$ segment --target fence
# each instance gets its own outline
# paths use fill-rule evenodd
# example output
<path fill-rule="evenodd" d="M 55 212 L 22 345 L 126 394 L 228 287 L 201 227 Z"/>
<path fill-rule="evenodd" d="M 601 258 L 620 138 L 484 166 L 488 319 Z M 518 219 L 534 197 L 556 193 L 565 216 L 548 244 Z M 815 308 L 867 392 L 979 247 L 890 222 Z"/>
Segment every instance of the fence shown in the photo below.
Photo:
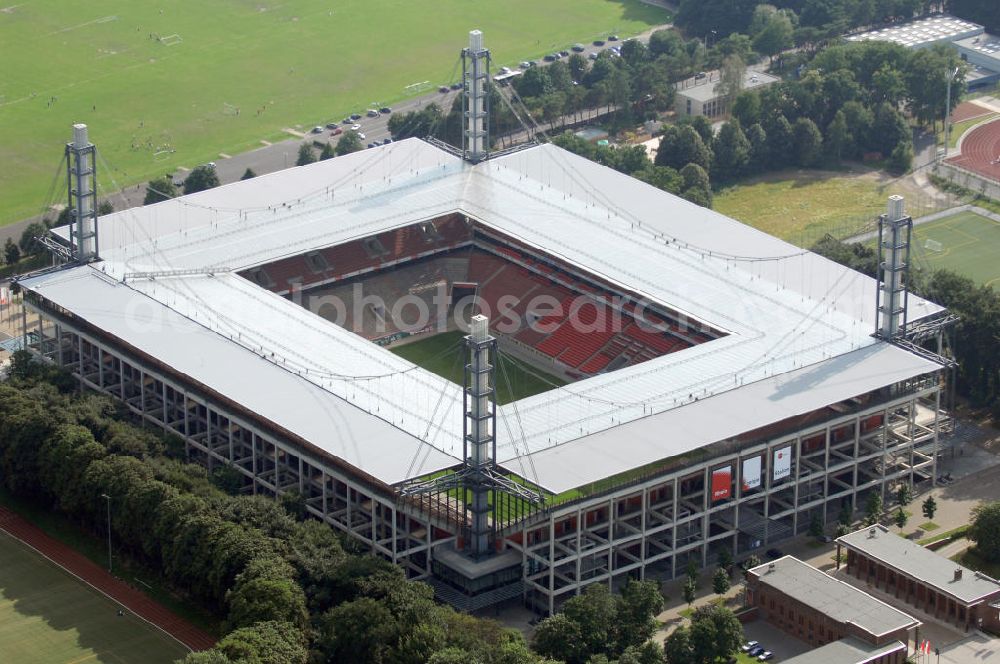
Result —
<path fill-rule="evenodd" d="M 956 185 L 969 190 L 982 196 L 996 200 L 1000 200 L 1000 182 L 988 178 L 947 162 L 940 162 L 933 167 L 934 174 L 946 179 Z"/>

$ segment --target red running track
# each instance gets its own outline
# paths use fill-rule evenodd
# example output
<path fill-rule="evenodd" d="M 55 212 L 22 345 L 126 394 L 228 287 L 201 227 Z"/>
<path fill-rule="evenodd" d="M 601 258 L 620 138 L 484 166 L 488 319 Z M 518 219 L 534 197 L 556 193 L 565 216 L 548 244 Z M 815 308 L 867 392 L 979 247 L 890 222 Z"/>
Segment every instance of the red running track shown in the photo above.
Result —
<path fill-rule="evenodd" d="M 111 574 L 71 548 L 52 538 L 17 514 L 0 505 L 0 529 L 26 544 L 48 559 L 95 588 L 136 615 L 159 628 L 193 650 L 207 650 L 217 642 L 212 636 L 173 613 L 141 592 Z"/>
<path fill-rule="evenodd" d="M 993 111 L 972 102 L 963 102 L 954 108 L 950 120 L 953 123 L 961 122 L 966 120 L 991 114 Z"/>
<path fill-rule="evenodd" d="M 974 129 L 962 140 L 960 156 L 949 158 L 947 162 L 978 174 L 990 179 L 1000 181 L 1000 118 Z"/>

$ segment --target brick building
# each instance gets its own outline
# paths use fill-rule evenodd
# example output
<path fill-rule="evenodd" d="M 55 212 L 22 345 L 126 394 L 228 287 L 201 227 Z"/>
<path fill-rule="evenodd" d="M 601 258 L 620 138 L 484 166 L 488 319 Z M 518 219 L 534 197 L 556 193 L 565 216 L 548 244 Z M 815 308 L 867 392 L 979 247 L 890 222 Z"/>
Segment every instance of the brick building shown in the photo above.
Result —
<path fill-rule="evenodd" d="M 849 585 L 791 556 L 755 567 L 749 571 L 747 587 L 747 602 L 758 609 L 759 616 L 783 630 L 817 648 L 848 638 L 871 647 L 869 652 L 882 652 L 874 659 L 864 660 L 884 664 L 894 664 L 905 661 L 907 646 L 920 622 L 912 617 Z"/>
<path fill-rule="evenodd" d="M 941 620 L 954 624 L 967 630 L 971 627 L 981 627 L 995 632 L 1000 630 L 1000 582 L 984 574 L 970 570 L 911 541 L 896 535 L 883 526 L 879 525 L 849 533 L 837 539 L 838 555 L 843 547 L 847 550 L 847 572 L 881 590 Z"/>

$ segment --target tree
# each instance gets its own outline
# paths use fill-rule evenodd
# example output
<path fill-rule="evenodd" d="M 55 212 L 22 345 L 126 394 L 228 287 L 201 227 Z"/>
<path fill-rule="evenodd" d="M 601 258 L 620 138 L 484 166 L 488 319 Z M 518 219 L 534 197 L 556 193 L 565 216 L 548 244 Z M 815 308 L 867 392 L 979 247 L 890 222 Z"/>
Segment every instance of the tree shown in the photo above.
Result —
<path fill-rule="evenodd" d="M 727 546 L 726 546 L 718 550 L 717 560 L 719 567 L 728 571 L 733 565 L 733 558 L 731 549 Z"/>
<path fill-rule="evenodd" d="M 726 593 L 730 588 L 731 585 L 729 576 L 725 569 L 718 567 L 713 576 L 713 591 L 717 594 L 721 595 Z"/>
<path fill-rule="evenodd" d="M 4 259 L 6 264 L 13 265 L 20 260 L 21 254 L 19 247 L 14 242 L 12 238 L 8 237 L 5 242 L 4 247 Z"/>
<path fill-rule="evenodd" d="M 536 628 L 533 643 L 534 649 L 541 655 L 564 661 L 569 664 L 585 663 L 588 654 L 583 643 L 583 636 L 579 625 L 563 613 L 559 613 L 541 621 Z"/>
<path fill-rule="evenodd" d="M 680 176 L 682 180 L 681 196 L 704 207 L 711 207 L 712 195 L 708 174 L 704 169 L 695 163 L 689 163 L 680 170 Z M 694 572 L 697 574 L 697 567 Z"/>
<path fill-rule="evenodd" d="M 754 90 L 745 90 L 738 94 L 731 105 L 731 114 L 733 118 L 738 120 L 742 126 L 749 127 L 758 122 L 759 122 L 761 113 L 761 98 Z"/>
<path fill-rule="evenodd" d="M 850 145 L 852 141 L 847 125 L 847 121 L 843 110 L 837 110 L 836 114 L 827 129 L 825 140 L 826 151 L 837 161 L 840 161 L 846 147 Z"/>
<path fill-rule="evenodd" d="M 813 537 L 819 537 L 823 535 L 823 526 L 819 514 L 814 512 L 810 519 L 808 534 Z"/>
<path fill-rule="evenodd" d="M 395 642 L 397 626 L 396 619 L 384 603 L 368 597 L 363 597 L 335 606 L 320 618 L 316 646 L 328 661 L 355 662 L 359 664 L 377 664 L 383 661 L 391 644 Z"/>
<path fill-rule="evenodd" d="M 663 610 L 664 601 L 659 589 L 659 584 L 653 581 L 642 581 L 630 580 L 622 590 L 615 620 L 617 627 L 615 651 L 624 651 L 629 648 L 638 648 L 651 639 L 658 626 L 656 616 Z"/>
<path fill-rule="evenodd" d="M 691 577 L 688 577 L 683 587 L 683 596 L 686 603 L 690 606 L 696 598 L 696 594 L 697 590 L 695 582 Z"/>
<path fill-rule="evenodd" d="M 871 145 L 883 155 L 890 155 L 898 144 L 911 141 L 911 131 L 904 117 L 894 108 L 887 103 L 881 103 L 875 113 L 871 134 Z"/>
<path fill-rule="evenodd" d="M 779 115 L 765 127 L 768 144 L 768 162 L 771 167 L 778 168 L 788 165 L 794 148 L 794 135 L 792 127 L 784 115 Z"/>
<path fill-rule="evenodd" d="M 893 520 L 895 524 L 901 531 L 906 525 L 908 521 L 908 517 L 905 511 L 900 506 L 894 515 Z"/>
<path fill-rule="evenodd" d="M 767 135 L 761 124 L 757 123 L 750 126 L 746 132 L 746 136 L 750 145 L 750 150 L 747 165 L 747 171 L 751 173 L 761 172 L 767 168 L 768 159 Z"/>
<path fill-rule="evenodd" d="M 335 151 L 337 156 L 341 156 L 362 150 L 363 146 L 356 132 L 348 131 L 343 133 L 338 141 Z"/>
<path fill-rule="evenodd" d="M 667 661 L 671 664 L 686 664 L 690 662 L 695 662 L 691 637 L 691 631 L 689 627 L 681 625 L 668 635 L 664 642 L 664 652 Z"/>
<path fill-rule="evenodd" d="M 320 161 L 327 160 L 332 158 L 336 156 L 334 150 L 333 145 L 328 142 L 324 144 L 324 145 L 320 153 L 319 158 Z"/>
<path fill-rule="evenodd" d="M 896 494 L 897 503 L 901 506 L 907 506 L 912 500 L 912 492 L 908 483 L 902 483 L 898 488 Z"/>
<path fill-rule="evenodd" d="M 746 559 L 741 566 L 744 572 L 744 576 L 746 576 L 748 571 L 762 564 L 760 557 L 754 554 Z"/>
<path fill-rule="evenodd" d="M 714 662 L 719 659 L 727 659 L 739 650 L 744 638 L 742 626 L 739 620 L 731 610 L 723 606 L 715 605 L 707 605 L 697 609 L 692 617 L 691 635 L 690 639 L 695 661 L 706 662 Z"/>
<path fill-rule="evenodd" d="M 887 162 L 887 168 L 894 174 L 901 175 L 909 171 L 912 167 L 914 154 L 911 140 L 906 140 L 898 143 L 891 153 Z"/>
<path fill-rule="evenodd" d="M 720 70 L 720 80 L 715 89 L 717 93 L 733 101 L 743 88 L 746 74 L 746 64 L 744 60 L 737 55 L 732 55 L 724 58 Z"/>
<path fill-rule="evenodd" d="M 925 518 L 932 521 L 937 509 L 937 505 L 933 496 L 929 495 L 926 500 L 922 504 L 922 512 Z"/>
<path fill-rule="evenodd" d="M 713 173 L 724 179 L 737 177 L 745 172 L 750 156 L 751 146 L 742 129 L 738 120 L 734 118 L 724 124 L 715 139 L 713 147 Z"/>
<path fill-rule="evenodd" d="M 991 562 L 1000 562 L 1000 502 L 978 504 L 971 512 L 972 519 L 968 532 L 968 538 L 976 544 L 977 552 L 987 560 Z"/>
<path fill-rule="evenodd" d="M 817 164 L 821 155 L 822 143 L 822 135 L 814 122 L 808 118 L 800 118 L 795 122 L 793 135 L 795 160 L 798 165 L 805 167 L 813 166 Z"/>
<path fill-rule="evenodd" d="M 211 165 L 206 164 L 195 167 L 184 181 L 184 193 L 187 194 L 195 193 L 216 187 L 220 184 L 215 167 Z"/>
<path fill-rule="evenodd" d="M 311 145 L 307 143 L 300 144 L 300 146 L 296 163 L 297 166 L 304 166 L 316 162 L 317 160 Z"/>
<path fill-rule="evenodd" d="M 248 167 L 243 174 L 240 179 L 245 180 L 251 179 L 257 176 L 256 172 L 252 168 Z"/>
<path fill-rule="evenodd" d="M 229 633 L 213 648 L 233 662 L 253 662 L 257 664 L 305 664 L 308 657 L 305 638 L 301 631 L 291 624 L 275 622 L 261 622 Z"/>
<path fill-rule="evenodd" d="M 754 50 L 769 57 L 769 61 L 773 62 L 774 56 L 793 46 L 793 38 L 794 28 L 791 21 L 786 13 L 775 11 L 770 17 L 766 19 L 766 23 L 761 31 L 755 35 L 752 42 Z"/>
<path fill-rule="evenodd" d="M 838 522 L 843 525 L 850 526 L 853 520 L 853 515 L 852 510 L 850 504 L 844 504 L 838 514 Z"/>
<path fill-rule="evenodd" d="M 881 492 L 877 490 L 872 490 L 867 499 L 865 525 L 870 526 L 878 523 L 881 517 L 883 509 L 883 504 Z"/>
<path fill-rule="evenodd" d="M 165 175 L 149 181 L 146 188 L 146 194 L 142 205 L 147 205 L 160 202 L 177 196 L 177 189 L 170 175 Z"/>
<path fill-rule="evenodd" d="M 44 247 L 38 239 L 45 235 L 47 231 L 45 225 L 39 222 L 32 222 L 22 232 L 18 246 L 22 255 L 35 255 L 42 252 Z"/>
<path fill-rule="evenodd" d="M 97 212 L 98 216 L 102 216 L 110 214 L 114 211 L 114 206 L 111 202 L 107 200 L 102 200 L 98 205 Z"/>

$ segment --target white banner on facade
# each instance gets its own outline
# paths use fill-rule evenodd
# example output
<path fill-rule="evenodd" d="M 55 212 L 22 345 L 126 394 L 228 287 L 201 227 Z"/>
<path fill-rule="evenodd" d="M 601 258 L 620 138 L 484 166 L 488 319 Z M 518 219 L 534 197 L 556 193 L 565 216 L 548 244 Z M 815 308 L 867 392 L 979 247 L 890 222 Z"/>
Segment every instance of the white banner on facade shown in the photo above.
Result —
<path fill-rule="evenodd" d="M 774 453 L 773 474 L 773 480 L 779 480 L 790 476 L 792 450 L 791 445 L 777 449 Z"/>
<path fill-rule="evenodd" d="M 761 487 L 762 472 L 762 456 L 756 456 L 746 459 L 742 461 L 742 474 L 741 478 L 742 484 L 742 489 L 745 491 L 755 489 Z"/>

